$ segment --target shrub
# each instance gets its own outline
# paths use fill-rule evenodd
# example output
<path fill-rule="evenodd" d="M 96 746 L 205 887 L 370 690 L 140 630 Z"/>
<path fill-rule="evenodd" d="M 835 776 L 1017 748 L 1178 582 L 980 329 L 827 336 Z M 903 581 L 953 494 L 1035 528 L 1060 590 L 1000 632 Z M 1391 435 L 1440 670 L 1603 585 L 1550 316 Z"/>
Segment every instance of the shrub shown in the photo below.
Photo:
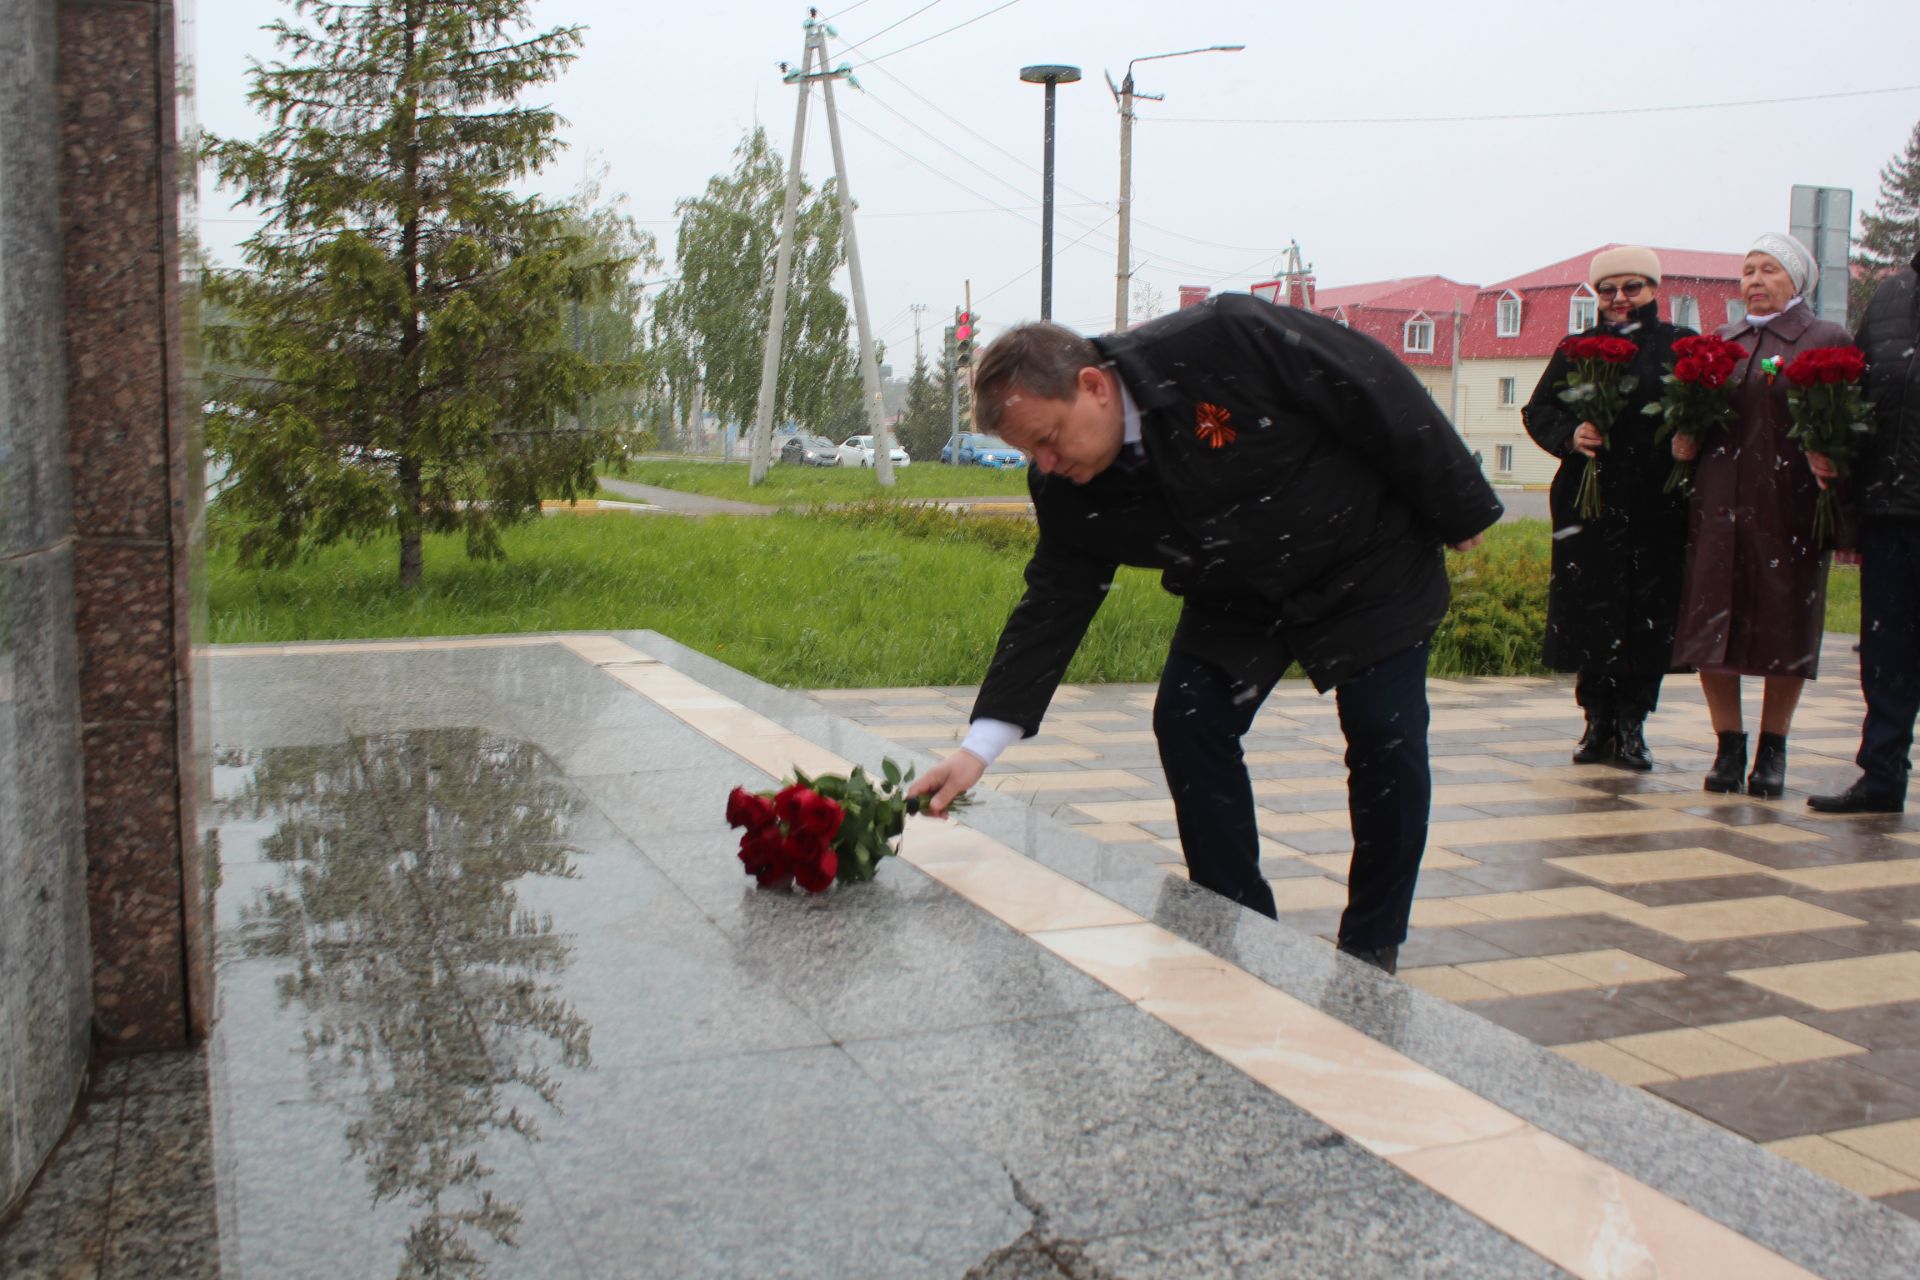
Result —
<path fill-rule="evenodd" d="M 1550 568 L 1550 534 L 1544 522 L 1523 521 L 1493 527 L 1482 545 L 1469 552 L 1448 557 L 1453 604 L 1433 637 L 1430 670 L 1436 675 L 1515 675 L 1540 673 Z"/>

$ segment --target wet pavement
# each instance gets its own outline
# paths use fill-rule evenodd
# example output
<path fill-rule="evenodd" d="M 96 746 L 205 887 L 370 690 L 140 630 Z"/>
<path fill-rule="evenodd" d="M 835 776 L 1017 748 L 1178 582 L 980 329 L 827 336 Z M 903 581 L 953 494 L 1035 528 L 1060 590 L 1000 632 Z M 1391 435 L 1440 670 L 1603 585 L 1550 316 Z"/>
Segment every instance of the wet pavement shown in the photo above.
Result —
<path fill-rule="evenodd" d="M 1786 804 L 1698 802 L 1696 713 L 1677 681 L 1653 737 L 1663 768 L 1645 778 L 1563 763 L 1574 717 L 1565 690 L 1541 681 L 1436 682 L 1436 844 L 1400 983 L 1325 946 L 1344 838 L 1332 704 L 1283 686 L 1250 742 L 1284 923 L 1243 913 L 1168 871 L 1170 827 L 1139 686 L 1065 690 L 1046 736 L 1019 746 L 965 824 L 916 821 L 877 881 L 810 900 L 751 888 L 721 814 L 730 787 L 943 748 L 965 715 L 966 689 L 782 693 L 648 633 L 228 648 L 209 659 L 218 791 L 217 1026 L 205 1051 L 100 1063 L 75 1128 L 0 1241 L 0 1274 L 26 1276 L 1654 1276 L 1910 1276 L 1920 1241 L 1910 1210 L 1920 995 L 1916 825 L 1903 817 L 1815 821 L 1796 808 L 1808 782 L 1837 780 L 1852 688 L 1836 670 L 1805 701 Z"/>

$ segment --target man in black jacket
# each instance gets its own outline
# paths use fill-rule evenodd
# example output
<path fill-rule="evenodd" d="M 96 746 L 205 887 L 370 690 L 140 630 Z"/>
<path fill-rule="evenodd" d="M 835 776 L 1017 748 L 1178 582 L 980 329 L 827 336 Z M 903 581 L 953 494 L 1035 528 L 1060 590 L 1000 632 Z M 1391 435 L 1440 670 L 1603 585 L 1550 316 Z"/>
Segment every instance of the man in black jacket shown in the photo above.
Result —
<path fill-rule="evenodd" d="M 1857 761 L 1863 775 L 1841 793 L 1809 796 L 1808 805 L 1821 812 L 1900 812 L 1904 810 L 1915 719 L 1920 710 L 1920 356 L 1915 355 L 1920 339 L 1920 257 L 1911 266 L 1886 280 L 1876 290 L 1855 340 L 1869 360 L 1863 393 L 1873 407 L 1874 429 L 1862 449 L 1854 485 L 1861 522 L 1861 684 L 1867 709 Z M 1828 458 L 1808 455 L 1815 473 L 1829 480 L 1835 475 Z"/>
<path fill-rule="evenodd" d="M 1354 854 L 1339 947 L 1391 973 L 1404 938 L 1425 837 L 1430 793 L 1425 685 L 1427 641 L 1448 607 L 1442 544 L 1466 549 L 1500 516 L 1501 507 L 1464 444 L 1413 375 L 1381 345 L 1314 314 L 1229 294 L 1127 332 L 1090 341 L 1054 324 L 1012 329 L 984 352 L 976 368 L 976 425 L 1027 451 L 1040 539 L 1026 571 L 1027 590 L 1003 630 L 962 747 L 913 786 L 939 810 L 977 781 L 1004 746 L 1035 731 L 1119 564 L 1160 569 L 1164 587 L 1186 600 L 1158 691 L 1153 722 L 1192 880 L 1272 917 L 1276 904 L 1259 868 L 1259 830 L 1241 740 L 1275 681 L 1297 660 L 1320 690 L 1334 689 L 1346 742 Z"/>

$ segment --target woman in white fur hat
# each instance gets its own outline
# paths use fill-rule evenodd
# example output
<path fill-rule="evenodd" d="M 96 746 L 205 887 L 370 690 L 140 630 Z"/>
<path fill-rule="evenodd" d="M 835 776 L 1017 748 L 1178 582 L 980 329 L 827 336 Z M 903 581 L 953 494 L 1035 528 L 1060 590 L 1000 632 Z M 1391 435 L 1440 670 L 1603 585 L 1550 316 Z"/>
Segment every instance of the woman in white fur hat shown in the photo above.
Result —
<path fill-rule="evenodd" d="M 1715 792 L 1740 791 L 1748 755 L 1739 678 L 1762 676 L 1764 689 L 1759 741 L 1745 789 L 1754 796 L 1778 797 L 1784 789 L 1787 734 L 1805 682 L 1816 677 L 1824 620 L 1829 553 L 1811 538 L 1818 484 L 1799 445 L 1789 438 L 1788 382 L 1778 372 L 1804 350 L 1852 344 L 1845 328 L 1817 318 L 1805 297 L 1818 268 L 1811 252 L 1791 235 L 1768 233 L 1757 240 L 1743 262 L 1741 289 L 1748 315 L 1718 332 L 1748 349 L 1750 357 L 1736 369 L 1735 422 L 1695 442 L 1676 434 L 1671 452 L 1682 460 L 1695 457 L 1691 519 L 1675 660 L 1698 668 L 1719 748 L 1704 787 Z"/>

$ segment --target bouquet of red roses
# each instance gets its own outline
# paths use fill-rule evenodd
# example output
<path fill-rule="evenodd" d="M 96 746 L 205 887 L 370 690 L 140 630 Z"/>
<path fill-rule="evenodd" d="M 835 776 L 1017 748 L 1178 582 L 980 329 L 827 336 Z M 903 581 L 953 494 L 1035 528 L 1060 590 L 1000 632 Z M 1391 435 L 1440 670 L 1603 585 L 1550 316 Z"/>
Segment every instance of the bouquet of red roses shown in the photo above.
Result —
<path fill-rule="evenodd" d="M 1637 376 L 1625 373 L 1625 366 L 1635 358 L 1639 348 L 1628 340 L 1610 335 L 1574 335 L 1563 340 L 1557 352 L 1571 364 L 1558 389 L 1558 398 L 1597 427 L 1602 436 L 1602 449 L 1624 404 L 1624 398 L 1637 384 Z M 1602 510 L 1599 489 L 1599 458 L 1589 457 L 1576 496 L 1576 508 L 1583 518 L 1596 518 Z"/>
<path fill-rule="evenodd" d="M 849 884 L 874 878 L 880 858 L 898 852 L 892 841 L 902 833 L 905 815 L 921 811 L 923 797 L 906 797 L 905 788 L 915 774 L 910 766 L 904 773 L 892 759 L 882 759 L 882 777 L 877 783 L 858 765 L 847 775 L 822 774 L 811 778 L 795 768 L 793 779 L 776 792 L 751 792 L 736 786 L 728 797 L 726 815 L 729 826 L 745 828 L 737 855 L 762 888 L 785 888 L 795 884 L 811 893 L 822 893 L 837 880 Z M 972 804 L 971 794 L 962 794 L 949 805 L 949 812 Z"/>
<path fill-rule="evenodd" d="M 1738 362 L 1750 354 L 1743 346 L 1711 335 L 1698 335 L 1676 340 L 1671 351 L 1674 358 L 1662 381 L 1666 389 L 1662 399 L 1645 406 L 1643 414 L 1663 418 L 1654 438 L 1656 442 L 1677 434 L 1698 442 L 1710 428 L 1728 423 L 1735 414 L 1729 397 L 1729 381 Z M 1677 459 L 1662 492 L 1669 492 L 1687 482 L 1691 464 Z"/>
<path fill-rule="evenodd" d="M 1870 406 L 1861 397 L 1858 384 L 1865 371 L 1865 355 L 1859 348 L 1850 345 L 1810 349 L 1795 357 L 1783 371 L 1790 385 L 1788 400 L 1793 424 L 1786 433 L 1807 452 L 1826 455 L 1840 478 L 1848 474 L 1860 437 L 1871 431 Z M 1839 502 L 1836 494 L 1823 479 L 1816 507 L 1813 532 L 1816 548 L 1832 545 L 1839 523 Z"/>

